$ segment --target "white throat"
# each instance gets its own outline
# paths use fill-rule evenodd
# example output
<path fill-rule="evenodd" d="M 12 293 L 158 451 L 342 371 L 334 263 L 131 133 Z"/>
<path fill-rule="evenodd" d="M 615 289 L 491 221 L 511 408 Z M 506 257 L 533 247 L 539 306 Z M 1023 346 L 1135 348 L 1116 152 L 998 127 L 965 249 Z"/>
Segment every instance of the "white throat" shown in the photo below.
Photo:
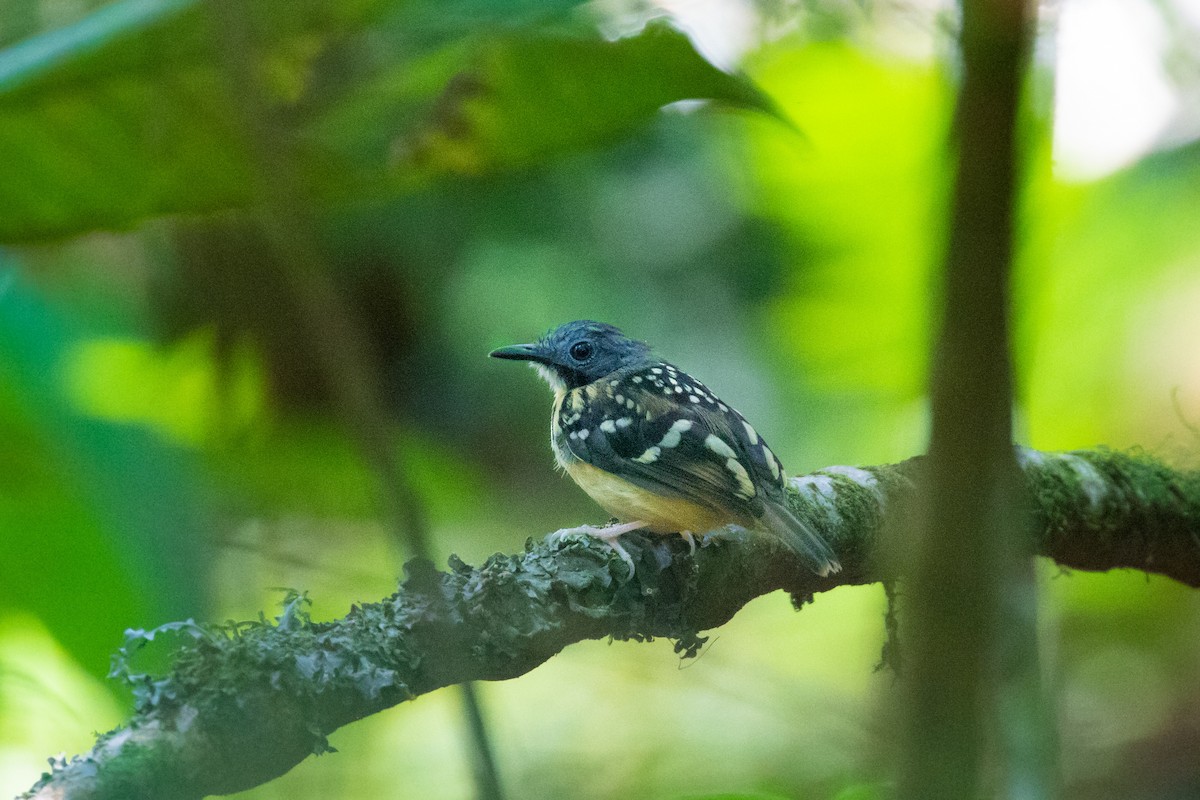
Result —
<path fill-rule="evenodd" d="M 566 391 L 566 385 L 553 368 L 547 365 L 535 362 L 530 362 L 530 365 L 549 385 L 557 397 Z"/>

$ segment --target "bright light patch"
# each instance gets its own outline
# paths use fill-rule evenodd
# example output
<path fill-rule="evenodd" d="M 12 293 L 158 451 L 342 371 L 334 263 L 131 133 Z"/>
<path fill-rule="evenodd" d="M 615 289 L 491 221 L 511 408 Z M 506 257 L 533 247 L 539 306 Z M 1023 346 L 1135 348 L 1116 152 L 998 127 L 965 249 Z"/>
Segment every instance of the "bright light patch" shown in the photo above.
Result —
<path fill-rule="evenodd" d="M 600 0 L 593 5 L 602 14 L 601 29 L 610 39 L 633 35 L 642 29 L 649 21 L 666 15 L 678 29 L 686 33 L 698 51 L 715 66 L 728 71 L 735 69 L 742 57 L 758 44 L 760 19 L 752 0 L 651 0 L 647 3 L 630 0 Z"/>
<path fill-rule="evenodd" d="M 735 68 L 743 55 L 757 43 L 758 16 L 752 4 L 746 0 L 656 0 L 655 5 L 667 11 L 686 33 L 703 56 L 716 66 L 728 70 Z"/>
<path fill-rule="evenodd" d="M 266 408 L 266 380 L 260 361 L 248 346 L 237 346 L 224 367 L 218 363 L 215 332 L 203 328 L 165 349 L 143 340 L 111 338 L 88 340 L 76 345 L 66 362 L 64 378 L 68 394 L 76 408 L 86 415 L 119 423 L 142 424 L 183 444 L 199 445 L 222 433 L 245 431 L 262 424 Z"/>
<path fill-rule="evenodd" d="M 1140 312 L 1130 325 L 1129 351 L 1125 359 L 1128 385 L 1136 392 L 1135 406 L 1141 408 L 1146 442 L 1168 436 L 1183 436 L 1183 442 L 1193 435 L 1182 432 L 1180 427 L 1194 429 L 1200 422 L 1200 353 L 1194 344 L 1200 340 L 1200 316 L 1195 313 L 1200 304 L 1200 260 L 1194 257 L 1181 263 L 1176 271 L 1163 277 L 1160 288 L 1140 305 Z"/>
<path fill-rule="evenodd" d="M 1147 0 L 1067 0 L 1063 3 L 1058 26 L 1054 144 L 1056 167 L 1064 177 L 1085 180 L 1101 177 L 1130 163 L 1150 151 L 1177 110 L 1177 99 L 1163 71 L 1161 56 L 1167 40 L 1160 15 Z"/>

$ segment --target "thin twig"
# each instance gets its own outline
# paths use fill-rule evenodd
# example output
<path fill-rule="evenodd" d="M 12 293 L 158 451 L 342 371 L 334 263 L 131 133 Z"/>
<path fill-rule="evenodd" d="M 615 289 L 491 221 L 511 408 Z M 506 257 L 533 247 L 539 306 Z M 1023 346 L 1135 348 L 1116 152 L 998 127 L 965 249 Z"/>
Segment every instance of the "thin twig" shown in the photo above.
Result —
<path fill-rule="evenodd" d="M 396 445 L 388 434 L 389 422 L 364 333 L 345 301 L 330 282 L 321 249 L 313 234 L 314 224 L 306 215 L 311 207 L 288 152 L 285 136 L 275 126 L 255 68 L 256 46 L 244 5 L 240 0 L 209 0 L 215 30 L 222 39 L 223 61 L 229 75 L 228 94 L 235 107 L 251 165 L 256 165 L 257 198 L 263 211 L 260 221 L 275 256 L 270 262 L 283 271 L 302 319 L 307 320 L 307 342 L 319 367 L 339 418 L 350 432 L 368 466 L 377 477 L 388 531 L 413 558 L 432 561 L 428 522 L 423 503 L 399 464 Z M 479 698 L 471 686 L 461 688 L 467 732 L 473 747 L 477 793 L 480 800 L 504 800 Z M 429 586 L 426 593 L 435 600 L 441 597 Z"/>

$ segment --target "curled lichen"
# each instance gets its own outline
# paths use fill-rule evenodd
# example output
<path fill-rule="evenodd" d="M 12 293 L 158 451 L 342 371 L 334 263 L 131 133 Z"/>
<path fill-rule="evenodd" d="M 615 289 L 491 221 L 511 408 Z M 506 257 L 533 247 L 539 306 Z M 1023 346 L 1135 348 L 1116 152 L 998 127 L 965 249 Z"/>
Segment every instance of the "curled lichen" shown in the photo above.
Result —
<path fill-rule="evenodd" d="M 452 556 L 444 573 L 425 560 L 410 562 L 398 591 L 381 601 L 356 605 L 339 621 L 313 622 L 304 595 L 290 592 L 278 617 L 216 626 L 179 623 L 152 632 L 132 631 L 113 669 L 134 691 L 137 711 L 125 726 L 101 736 L 90 753 L 67 761 L 58 760 L 28 796 L 126 800 L 188 798 L 242 790 L 283 773 L 308 755 L 329 750 L 326 736 L 340 726 L 443 686 L 472 679 L 504 679 L 520 676 L 570 644 L 584 639 L 673 640 L 679 656 L 694 657 L 704 643 L 702 632 L 721 625 L 753 597 L 782 588 L 800 605 L 836 586 L 897 579 L 897 559 L 885 557 L 891 538 L 902 535 L 912 514 L 923 461 L 914 459 L 890 467 L 831 467 L 793 483 L 788 502 L 836 551 L 843 571 L 829 577 L 817 577 L 772 538 L 746 533 L 708 537 L 693 555 L 681 538 L 629 533 L 622 542 L 637 566 L 633 576 L 609 547 L 587 537 L 551 543 L 530 540 L 519 554 L 496 554 L 475 568 Z M 1031 516 L 1029 549 L 1081 570 L 1138 567 L 1200 587 L 1200 472 L 1174 470 L 1146 455 L 1101 450 L 1056 454 L 1019 450 Z M 167 671 L 158 675 L 132 668 L 138 649 L 168 632 L 182 640 Z M 898 665 L 892 615 L 886 661 Z"/>

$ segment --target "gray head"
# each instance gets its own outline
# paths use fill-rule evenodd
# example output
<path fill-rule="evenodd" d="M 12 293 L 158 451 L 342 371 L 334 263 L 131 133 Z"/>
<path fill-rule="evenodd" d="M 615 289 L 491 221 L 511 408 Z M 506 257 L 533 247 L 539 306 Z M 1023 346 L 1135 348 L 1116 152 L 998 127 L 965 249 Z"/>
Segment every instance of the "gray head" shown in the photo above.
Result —
<path fill-rule="evenodd" d="M 549 332 L 535 343 L 509 346 L 495 350 L 490 355 L 497 358 L 528 361 L 538 366 L 540 371 L 552 387 L 571 389 L 591 383 L 623 367 L 634 366 L 649 362 L 650 348 L 646 343 L 630 339 L 612 325 L 588 320 L 580 320 L 563 324 Z"/>

